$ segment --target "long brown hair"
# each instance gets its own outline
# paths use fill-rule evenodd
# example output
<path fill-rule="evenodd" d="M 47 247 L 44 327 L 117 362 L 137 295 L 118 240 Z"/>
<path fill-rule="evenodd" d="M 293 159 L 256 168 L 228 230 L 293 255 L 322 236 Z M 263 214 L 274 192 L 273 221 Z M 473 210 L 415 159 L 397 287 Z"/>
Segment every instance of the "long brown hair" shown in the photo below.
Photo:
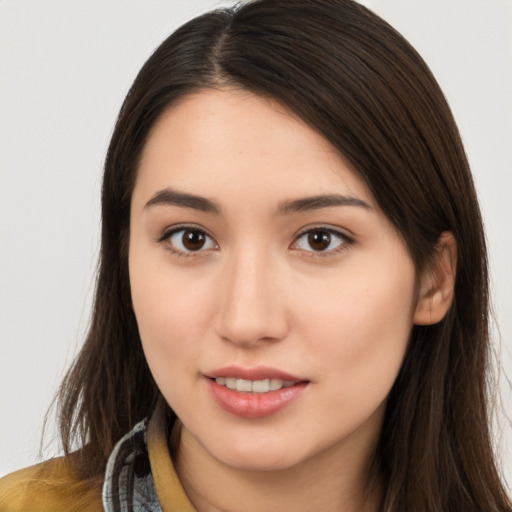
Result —
<path fill-rule="evenodd" d="M 486 383 L 489 367 L 488 282 L 485 240 L 476 194 L 459 133 L 442 92 L 425 63 L 402 36 L 370 11 L 351 0 L 255 0 L 234 8 L 214 11 L 188 22 L 163 42 L 142 68 L 122 105 L 106 159 L 102 196 L 102 235 L 100 264 L 91 326 L 84 347 L 64 380 L 59 395 L 61 437 L 66 454 L 75 446 L 86 446 L 76 466 L 84 477 L 100 476 L 115 442 L 136 423 L 151 413 L 159 393 L 144 357 L 131 302 L 127 259 L 130 200 L 141 152 L 150 130 L 163 111 L 184 96 L 199 89 L 232 86 L 274 98 L 290 108 L 348 158 L 404 240 L 419 274 L 431 262 L 441 232 L 451 231 L 459 247 L 454 302 L 445 320 L 433 326 L 414 326 L 405 360 L 388 400 L 387 409 L 375 462 L 386 485 L 382 511 L 508 511 L 512 509 L 496 469 L 489 429 L 488 392 Z"/>

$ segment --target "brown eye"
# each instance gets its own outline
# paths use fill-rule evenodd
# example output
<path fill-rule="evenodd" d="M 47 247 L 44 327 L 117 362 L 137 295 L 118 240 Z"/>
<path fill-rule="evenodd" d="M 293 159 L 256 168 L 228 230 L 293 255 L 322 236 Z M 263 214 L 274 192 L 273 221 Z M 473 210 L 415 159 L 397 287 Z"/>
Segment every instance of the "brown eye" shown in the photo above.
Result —
<path fill-rule="evenodd" d="M 182 236 L 182 243 L 185 248 L 191 251 L 196 251 L 200 249 L 205 245 L 206 238 L 203 232 L 193 230 L 195 231 L 185 231 Z"/>
<path fill-rule="evenodd" d="M 313 231 L 308 234 L 308 243 L 311 248 L 316 251 L 323 251 L 328 248 L 331 242 L 331 233 L 324 231 Z"/>
<path fill-rule="evenodd" d="M 326 229 L 312 229 L 302 233 L 294 244 L 294 249 L 298 249 L 309 252 L 326 253 L 334 253 L 341 249 L 346 245 L 351 243 L 350 239 L 338 231 Z"/>
<path fill-rule="evenodd" d="M 212 238 L 203 231 L 198 229 L 193 229 L 190 228 L 186 229 L 179 229 L 165 237 L 168 241 L 173 251 L 186 254 L 188 253 L 199 252 L 208 249 L 212 249 L 216 247 L 216 245 Z"/>

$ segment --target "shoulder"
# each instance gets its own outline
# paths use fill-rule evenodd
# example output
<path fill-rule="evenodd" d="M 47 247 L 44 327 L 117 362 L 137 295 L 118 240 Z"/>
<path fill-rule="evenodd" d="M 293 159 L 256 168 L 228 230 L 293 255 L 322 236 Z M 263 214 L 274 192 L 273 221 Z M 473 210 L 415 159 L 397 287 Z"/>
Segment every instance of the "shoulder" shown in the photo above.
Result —
<path fill-rule="evenodd" d="M 71 469 L 68 458 L 64 457 L 59 457 L 44 462 L 12 473 L 0 479 L 0 512 L 9 512 L 16 511 L 21 512 L 37 510 L 41 512 L 78 511 L 91 512 L 102 511 L 101 489 L 102 481 L 80 480 Z"/>

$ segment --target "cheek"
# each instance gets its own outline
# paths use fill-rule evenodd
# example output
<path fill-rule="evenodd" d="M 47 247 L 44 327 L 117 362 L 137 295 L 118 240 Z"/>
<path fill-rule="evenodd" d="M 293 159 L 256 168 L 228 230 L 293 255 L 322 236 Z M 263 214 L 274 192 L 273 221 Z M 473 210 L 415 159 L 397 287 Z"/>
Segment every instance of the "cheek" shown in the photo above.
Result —
<path fill-rule="evenodd" d="M 130 259 L 130 281 L 133 306 L 146 359 L 157 384 L 165 395 L 165 389 L 177 388 L 175 381 L 181 381 L 183 377 L 197 371 L 194 367 L 200 352 L 201 340 L 205 338 L 204 326 L 209 323 L 204 320 L 211 316 L 211 302 L 205 299 L 210 289 L 205 282 L 202 286 L 191 286 L 191 281 L 186 272 L 177 273 L 172 271 L 166 263 L 147 257 L 134 251 Z"/>
<path fill-rule="evenodd" d="M 347 268 L 347 272 L 329 280 L 329 285 L 322 288 L 321 293 L 310 294 L 302 307 L 303 330 L 313 345 L 312 356 L 320 374 L 330 378 L 328 384 L 338 397 L 357 407 L 370 402 L 378 402 L 385 399 L 400 369 L 407 347 L 413 322 L 412 313 L 415 273 L 411 263 L 407 260 L 393 264 L 374 266 L 364 265 L 364 272 L 358 268 Z"/>

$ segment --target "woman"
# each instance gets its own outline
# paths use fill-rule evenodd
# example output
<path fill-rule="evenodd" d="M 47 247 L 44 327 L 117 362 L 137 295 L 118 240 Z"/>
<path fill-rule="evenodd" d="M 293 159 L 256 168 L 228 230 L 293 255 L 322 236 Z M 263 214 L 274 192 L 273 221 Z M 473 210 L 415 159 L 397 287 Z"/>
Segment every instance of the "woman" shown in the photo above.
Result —
<path fill-rule="evenodd" d="M 399 34 L 366 9 L 349 0 L 256 0 L 232 10 L 213 12 L 187 23 L 160 46 L 138 75 L 121 110 L 107 156 L 103 188 L 102 253 L 92 325 L 85 346 L 60 388 L 61 432 L 66 456 L 6 477 L 0 487 L 1 510 L 294 510 L 443 511 L 512 510 L 495 467 L 489 434 L 485 380 L 489 350 L 486 257 L 479 207 L 458 132 L 442 94 L 424 62 Z"/>

